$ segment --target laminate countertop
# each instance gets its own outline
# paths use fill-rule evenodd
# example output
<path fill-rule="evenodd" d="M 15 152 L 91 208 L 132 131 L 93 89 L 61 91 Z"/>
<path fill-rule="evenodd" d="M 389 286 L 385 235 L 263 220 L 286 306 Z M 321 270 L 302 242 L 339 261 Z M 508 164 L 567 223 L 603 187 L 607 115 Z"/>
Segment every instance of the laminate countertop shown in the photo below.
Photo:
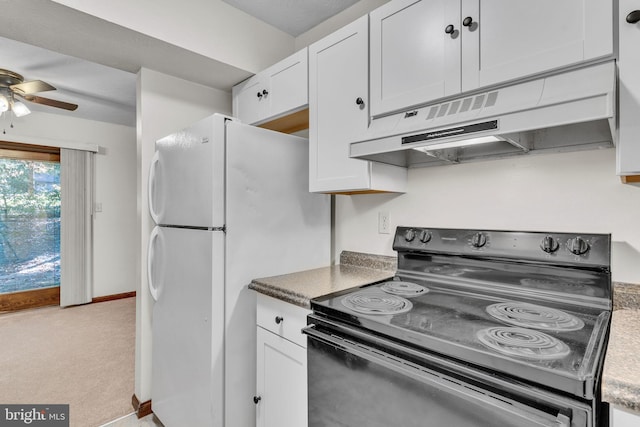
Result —
<path fill-rule="evenodd" d="M 617 407 L 640 414 L 640 284 L 614 283 L 614 306 L 609 341 L 605 361 L 602 383 L 602 399 Z M 269 296 L 306 308 L 310 308 L 310 300 L 323 295 L 388 279 L 394 276 L 397 264 L 395 257 L 364 254 L 345 251 L 340 255 L 340 264 L 277 276 L 255 279 L 249 284 L 249 288 Z"/>
<path fill-rule="evenodd" d="M 614 310 L 612 316 L 610 335 L 605 361 L 602 384 L 602 399 L 617 407 L 640 414 L 640 285 L 619 283 L 614 283 Z"/>
<path fill-rule="evenodd" d="M 282 275 L 255 279 L 249 284 L 249 288 L 266 295 L 306 308 L 310 308 L 310 300 L 320 296 L 387 279 L 394 276 L 396 268 L 396 259 L 392 257 L 362 254 L 344 251 L 339 258 L 341 264 Z"/>

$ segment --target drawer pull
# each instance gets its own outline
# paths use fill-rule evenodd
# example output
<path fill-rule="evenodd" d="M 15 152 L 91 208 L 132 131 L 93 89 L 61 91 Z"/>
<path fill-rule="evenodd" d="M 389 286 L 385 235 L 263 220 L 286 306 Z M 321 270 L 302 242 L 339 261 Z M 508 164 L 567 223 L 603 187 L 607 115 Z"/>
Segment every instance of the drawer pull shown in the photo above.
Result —
<path fill-rule="evenodd" d="M 254 404 L 258 405 L 257 404 L 261 401 L 261 396 L 254 396 L 253 399 Z"/>
<path fill-rule="evenodd" d="M 280 316 L 276 316 L 275 319 L 275 323 L 278 324 L 282 323 L 284 320 L 284 318 Z"/>

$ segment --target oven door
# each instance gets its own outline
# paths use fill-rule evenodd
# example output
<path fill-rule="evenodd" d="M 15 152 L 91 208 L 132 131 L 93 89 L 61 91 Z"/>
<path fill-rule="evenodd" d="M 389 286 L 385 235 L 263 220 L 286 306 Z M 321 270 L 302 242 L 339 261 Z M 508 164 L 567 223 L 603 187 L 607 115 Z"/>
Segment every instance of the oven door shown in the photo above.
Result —
<path fill-rule="evenodd" d="M 369 342 L 362 339 L 362 332 L 321 319 L 313 319 L 313 314 L 309 319 L 310 325 L 302 331 L 308 335 L 308 397 L 309 427 L 386 427 L 396 425 L 407 427 L 443 426 L 460 427 L 504 426 L 521 427 L 592 427 L 590 408 L 585 404 L 558 396 L 548 396 L 538 390 L 526 395 L 530 388 L 522 384 L 509 384 L 510 390 L 501 390 L 488 374 L 479 372 L 475 378 L 467 375 L 470 367 L 459 365 L 460 371 L 451 370 L 451 362 L 427 355 L 421 354 L 419 360 L 414 357 L 416 351 L 374 336 Z M 447 369 L 441 369 L 440 362 L 448 364 Z M 522 387 L 522 395 L 513 392 Z"/>

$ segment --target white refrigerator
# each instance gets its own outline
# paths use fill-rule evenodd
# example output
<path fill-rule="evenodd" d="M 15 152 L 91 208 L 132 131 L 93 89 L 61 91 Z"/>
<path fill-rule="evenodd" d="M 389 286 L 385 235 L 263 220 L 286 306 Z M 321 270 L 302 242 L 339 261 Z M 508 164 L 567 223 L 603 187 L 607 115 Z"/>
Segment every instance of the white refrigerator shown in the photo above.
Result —
<path fill-rule="evenodd" d="M 249 427 L 255 425 L 256 334 L 255 293 L 246 287 L 253 278 L 282 274 L 329 265 L 330 258 L 330 196 L 308 193 L 308 143 L 306 139 L 241 124 L 235 119 L 216 114 L 157 141 L 149 175 L 149 211 L 157 225 L 150 236 L 148 259 L 149 289 L 154 300 L 152 323 L 152 410 L 166 427 Z"/>

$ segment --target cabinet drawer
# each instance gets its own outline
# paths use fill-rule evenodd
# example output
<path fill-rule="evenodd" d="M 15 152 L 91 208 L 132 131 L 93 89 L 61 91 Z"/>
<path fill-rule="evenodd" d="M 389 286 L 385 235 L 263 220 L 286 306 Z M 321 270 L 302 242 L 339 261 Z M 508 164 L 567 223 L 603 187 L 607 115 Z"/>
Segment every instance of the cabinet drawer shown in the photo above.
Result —
<path fill-rule="evenodd" d="M 306 326 L 306 316 L 312 312 L 310 310 L 258 293 L 257 296 L 257 324 L 263 328 L 299 345 L 306 348 L 306 336 L 301 333 L 301 329 Z"/>

